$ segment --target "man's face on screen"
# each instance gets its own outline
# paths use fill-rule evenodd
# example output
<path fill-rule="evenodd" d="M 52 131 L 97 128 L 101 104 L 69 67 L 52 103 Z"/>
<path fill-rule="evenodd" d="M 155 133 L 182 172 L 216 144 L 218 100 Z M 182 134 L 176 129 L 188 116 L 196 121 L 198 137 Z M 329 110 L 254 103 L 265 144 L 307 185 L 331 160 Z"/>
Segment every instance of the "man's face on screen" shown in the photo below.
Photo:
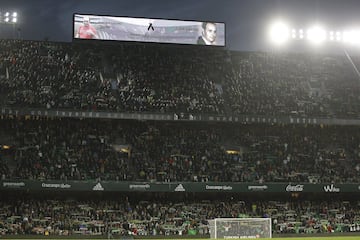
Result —
<path fill-rule="evenodd" d="M 89 19 L 88 18 L 84 18 L 83 20 L 83 24 L 86 26 L 90 25 L 89 24 Z"/>
<path fill-rule="evenodd" d="M 204 31 L 204 38 L 208 40 L 208 41 L 212 43 L 215 42 L 216 38 L 216 25 L 212 23 L 208 23 L 207 22 L 206 27 Z"/>

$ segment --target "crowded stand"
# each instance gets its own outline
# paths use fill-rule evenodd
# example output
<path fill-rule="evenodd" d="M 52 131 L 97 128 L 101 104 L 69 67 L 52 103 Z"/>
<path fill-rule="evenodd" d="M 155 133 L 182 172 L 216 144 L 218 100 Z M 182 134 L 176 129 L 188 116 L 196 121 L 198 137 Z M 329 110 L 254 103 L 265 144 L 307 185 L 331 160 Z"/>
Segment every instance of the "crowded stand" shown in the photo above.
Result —
<path fill-rule="evenodd" d="M 233 198 L 225 200 L 180 200 L 176 201 L 166 200 L 142 200 L 136 199 L 132 200 L 127 196 L 123 196 L 116 200 L 101 200 L 97 199 L 89 200 L 65 199 L 61 200 L 57 199 L 22 198 L 12 199 L 3 199 L 0 203 L 0 235 L 20 235 L 24 234 L 33 235 L 108 235 L 147 236 L 196 235 L 209 236 L 209 224 L 208 220 L 221 217 L 223 218 L 244 217 L 272 218 L 272 229 L 274 234 L 296 233 L 300 234 L 321 233 L 359 232 L 360 209 L 357 201 L 295 200 L 274 200 L 270 201 L 256 200 L 241 200 Z"/>
<path fill-rule="evenodd" d="M 114 55 L 114 47 L 106 48 L 90 46 L 76 46 L 68 44 L 2 40 L 3 49 L 1 58 L 5 60 L 5 64 L 2 68 L 4 75 L 1 82 L 2 88 L 7 95 L 5 104 L 11 106 L 70 109 L 123 111 L 138 112 L 146 111 L 159 112 L 200 112 L 223 113 L 223 101 L 216 88 L 214 83 L 211 64 L 206 69 L 201 57 L 191 56 L 189 51 L 183 54 L 180 50 L 172 54 L 169 49 L 162 54 L 149 47 L 135 46 L 126 47 L 122 46 L 116 47 L 116 55 Z"/>
<path fill-rule="evenodd" d="M 155 48 L 141 48 L 135 50 L 129 47 L 122 49 L 122 53 L 117 55 L 111 54 L 109 57 L 111 60 L 113 74 L 117 77 L 118 84 L 108 89 L 119 92 L 113 97 L 116 97 L 116 103 L 121 105 L 116 110 L 130 111 L 175 112 L 208 113 L 224 114 L 223 99 L 215 83 L 221 76 L 216 66 L 217 57 L 222 57 L 222 53 L 217 53 L 183 50 L 177 50 L 170 48 L 159 49 Z"/>
<path fill-rule="evenodd" d="M 140 191 L 136 193 L 115 192 L 113 196 L 96 184 L 105 183 L 121 184 L 128 182 L 150 184 L 207 183 L 221 184 L 250 183 L 257 187 L 272 183 L 285 183 L 295 187 L 301 184 L 316 185 L 322 183 L 332 187 L 336 184 L 358 184 L 360 173 L 360 133 L 357 126 L 350 126 L 265 123 L 241 123 L 194 121 L 143 121 L 133 120 L 69 118 L 3 114 L 0 120 L 0 175 L 4 194 L 0 194 L 0 235 L 38 234 L 43 235 L 107 235 L 109 239 L 114 235 L 148 236 L 191 235 L 209 236 L 209 220 L 216 218 L 271 218 L 273 234 L 298 233 L 360 232 L 360 212 L 357 193 L 352 196 L 340 193 L 331 201 L 325 196 L 311 196 L 308 192 L 294 191 L 263 196 L 259 192 L 244 194 L 216 192 L 196 193 L 185 192 L 165 193 Z M 222 49 L 213 49 L 136 44 L 97 44 L 60 43 L 14 40 L 0 40 L 0 105 L 5 108 L 123 112 L 172 113 L 187 113 L 223 115 L 251 115 L 344 118 L 356 119 L 360 117 L 359 98 L 360 94 L 359 79 L 353 67 L 360 63 L 360 59 L 351 56 L 289 53 L 233 52 Z M 53 189 L 40 188 L 43 194 L 15 187 L 29 182 L 94 183 L 91 189 L 96 192 L 82 194 L 73 189 L 63 196 Z M 325 190 L 320 194 L 334 194 Z"/>
<path fill-rule="evenodd" d="M 337 55 L 329 56 L 320 54 L 240 52 L 194 48 L 160 46 L 138 44 L 134 45 L 121 44 L 112 46 L 87 44 L 39 42 L 14 40 L 0 40 L 0 56 L 1 60 L 0 73 L 1 100 L 3 106 L 57 109 L 96 110 L 118 112 L 196 113 L 225 115 L 248 114 L 279 116 L 359 118 L 359 109 L 358 98 L 360 91 L 358 76 L 354 67 L 359 61 L 356 57 Z"/>
<path fill-rule="evenodd" d="M 355 127 L 325 126 L 271 125 L 256 124 L 236 127 L 224 124 L 194 124 L 184 125 L 180 123 L 107 120 L 43 119 L 36 120 L 12 119 L 1 120 L 1 130 L 12 146 L 10 154 L 3 150 L 3 169 L 11 169 L 2 177 L 9 178 L 43 180 L 101 180 L 163 182 L 187 181 L 192 182 L 292 182 L 325 183 L 357 183 L 360 171 L 359 157 L 360 153 L 359 142 L 360 136 Z"/>

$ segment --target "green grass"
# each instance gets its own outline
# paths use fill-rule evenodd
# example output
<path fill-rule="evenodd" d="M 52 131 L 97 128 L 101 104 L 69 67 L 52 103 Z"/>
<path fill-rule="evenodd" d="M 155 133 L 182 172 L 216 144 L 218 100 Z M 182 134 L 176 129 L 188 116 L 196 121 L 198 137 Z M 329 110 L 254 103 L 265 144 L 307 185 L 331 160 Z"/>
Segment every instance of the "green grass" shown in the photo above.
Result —
<path fill-rule="evenodd" d="M 308 237 L 304 236 L 304 237 L 284 238 L 272 238 L 272 240 L 305 240 L 309 239 L 307 240 L 360 240 L 360 236 L 335 236 L 317 237 Z"/>
<path fill-rule="evenodd" d="M 359 232 L 359 236 L 334 236 L 316 237 L 312 237 L 304 235 L 303 237 L 289 237 L 271 238 L 272 239 L 266 238 L 262 238 L 262 240 L 360 240 L 360 234 Z M 186 240 L 186 238 L 177 239 L 175 238 L 169 238 L 167 239 L 146 239 L 149 240 Z M 196 240 L 220 240 L 218 239 L 204 239 L 201 238 Z M 190 240 L 194 240 L 196 239 L 192 239 Z M 140 239 L 135 239 L 138 240 Z"/>
<path fill-rule="evenodd" d="M 306 235 L 302 237 L 291 237 L 271 238 L 271 240 L 360 240 L 360 236 L 335 236 L 317 237 L 312 237 L 308 236 L 308 238 Z"/>
<path fill-rule="evenodd" d="M 360 234 L 359 232 L 359 236 L 332 236 L 316 237 L 312 237 L 304 235 L 303 237 L 288 237 L 272 238 L 267 240 L 360 240 Z M 158 240 L 179 240 L 175 238 L 170 238 L 168 239 L 157 239 Z M 210 240 L 220 240 L 218 239 L 207 239 Z M 197 239 L 200 240 L 208 240 L 206 239 Z M 182 238 L 181 238 L 181 240 L 186 240 Z M 154 239 L 150 239 L 152 240 L 156 240 Z M 265 240 L 264 237 L 263 240 Z M 193 238 L 192 240 L 194 240 Z"/>
<path fill-rule="evenodd" d="M 304 235 L 303 237 L 290 237 L 272 238 L 267 240 L 360 240 L 360 234 L 359 232 L 359 236 L 332 236 L 316 237 L 312 237 Z M 27 240 L 23 238 L 13 238 L 7 239 L 0 236 L 0 240 Z M 158 239 L 153 239 L 149 238 L 145 240 L 177 240 L 179 239 L 173 238 L 167 238 L 169 239 L 164 238 Z M 53 239 L 39 238 L 42 240 L 53 240 L 55 239 L 60 240 L 63 238 L 51 238 Z M 88 240 L 84 238 L 74 239 L 68 239 L 64 238 L 64 240 L 80 240 L 78 239 L 84 240 Z M 219 240 L 219 239 L 206 239 L 201 238 L 196 240 Z M 186 238 L 180 238 L 179 240 L 186 240 Z M 140 238 L 136 238 L 135 240 L 141 240 Z M 190 239 L 188 240 L 195 240 L 195 239 L 188 238 Z M 115 240 L 120 238 L 114 238 L 114 240 Z M 94 239 L 88 239 L 91 240 L 96 240 Z M 267 239 L 262 238 L 265 240 Z"/>
<path fill-rule="evenodd" d="M 360 234 L 359 232 L 359 236 L 331 236 L 317 237 L 313 237 L 304 235 L 303 237 L 285 237 L 275 238 L 271 238 L 271 240 L 360 240 Z M 264 237 L 263 240 L 265 240 Z M 204 240 L 206 239 L 201 239 Z M 214 240 L 216 239 L 211 239 Z M 219 240 L 218 238 L 217 240 Z M 269 238 L 268 240 L 270 240 Z"/>
<path fill-rule="evenodd" d="M 360 240 L 360 236 L 335 236 L 317 237 L 308 237 L 304 236 L 304 237 L 284 238 L 272 238 L 272 240 L 305 240 L 309 239 L 307 240 Z"/>

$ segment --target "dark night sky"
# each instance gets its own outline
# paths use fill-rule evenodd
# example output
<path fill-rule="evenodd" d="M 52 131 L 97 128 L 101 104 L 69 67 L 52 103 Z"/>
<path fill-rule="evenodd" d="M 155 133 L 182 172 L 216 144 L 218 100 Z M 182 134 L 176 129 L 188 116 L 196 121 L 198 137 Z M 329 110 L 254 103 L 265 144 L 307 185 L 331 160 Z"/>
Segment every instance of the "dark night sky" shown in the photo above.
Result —
<path fill-rule="evenodd" d="M 342 29 L 354 26 L 360 26 L 360 0 L 221 0 L 102 0 L 4 0 L 0 0 L 1 10 L 18 11 L 20 21 L 17 27 L 21 29 L 21 38 L 29 40 L 42 40 L 47 38 L 51 41 L 72 41 L 72 19 L 73 13 L 81 13 L 122 16 L 194 20 L 206 20 L 226 23 L 226 41 L 228 49 L 239 50 L 265 50 L 265 34 L 269 21 L 279 16 L 288 20 L 294 27 L 305 28 L 311 24 L 317 22 L 323 23 L 324 26 Z"/>

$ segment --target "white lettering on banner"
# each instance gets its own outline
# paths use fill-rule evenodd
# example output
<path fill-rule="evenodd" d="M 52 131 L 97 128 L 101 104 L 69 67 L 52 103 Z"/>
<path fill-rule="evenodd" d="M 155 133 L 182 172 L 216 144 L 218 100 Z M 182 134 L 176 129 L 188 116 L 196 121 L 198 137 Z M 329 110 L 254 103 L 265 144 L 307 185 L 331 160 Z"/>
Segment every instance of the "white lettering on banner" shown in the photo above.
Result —
<path fill-rule="evenodd" d="M 130 184 L 129 187 L 131 189 L 146 189 L 150 188 L 150 185 L 148 184 Z"/>
<path fill-rule="evenodd" d="M 230 186 L 224 186 L 226 185 L 222 186 L 216 186 L 206 185 L 206 190 L 230 190 L 234 189 Z"/>
<path fill-rule="evenodd" d="M 23 182 L 3 182 L 3 187 L 24 187 L 25 185 L 25 183 Z"/>
<path fill-rule="evenodd" d="M 261 191 L 268 189 L 268 186 L 264 185 L 260 186 L 248 186 L 248 190 Z"/>
<path fill-rule="evenodd" d="M 51 183 L 42 183 L 41 187 L 42 186 L 44 188 L 59 188 L 64 189 L 71 188 L 71 185 L 70 184 L 66 184 L 60 183 L 62 184 L 55 183 L 57 184 Z"/>
<path fill-rule="evenodd" d="M 331 183 L 331 185 L 324 186 L 324 191 L 327 192 L 340 192 L 340 188 L 336 188 L 333 183 L 332 185 Z"/>
<path fill-rule="evenodd" d="M 304 185 L 298 184 L 299 185 L 294 185 L 294 186 L 290 184 L 288 186 L 287 184 L 286 191 L 289 192 L 302 192 L 304 189 Z"/>

